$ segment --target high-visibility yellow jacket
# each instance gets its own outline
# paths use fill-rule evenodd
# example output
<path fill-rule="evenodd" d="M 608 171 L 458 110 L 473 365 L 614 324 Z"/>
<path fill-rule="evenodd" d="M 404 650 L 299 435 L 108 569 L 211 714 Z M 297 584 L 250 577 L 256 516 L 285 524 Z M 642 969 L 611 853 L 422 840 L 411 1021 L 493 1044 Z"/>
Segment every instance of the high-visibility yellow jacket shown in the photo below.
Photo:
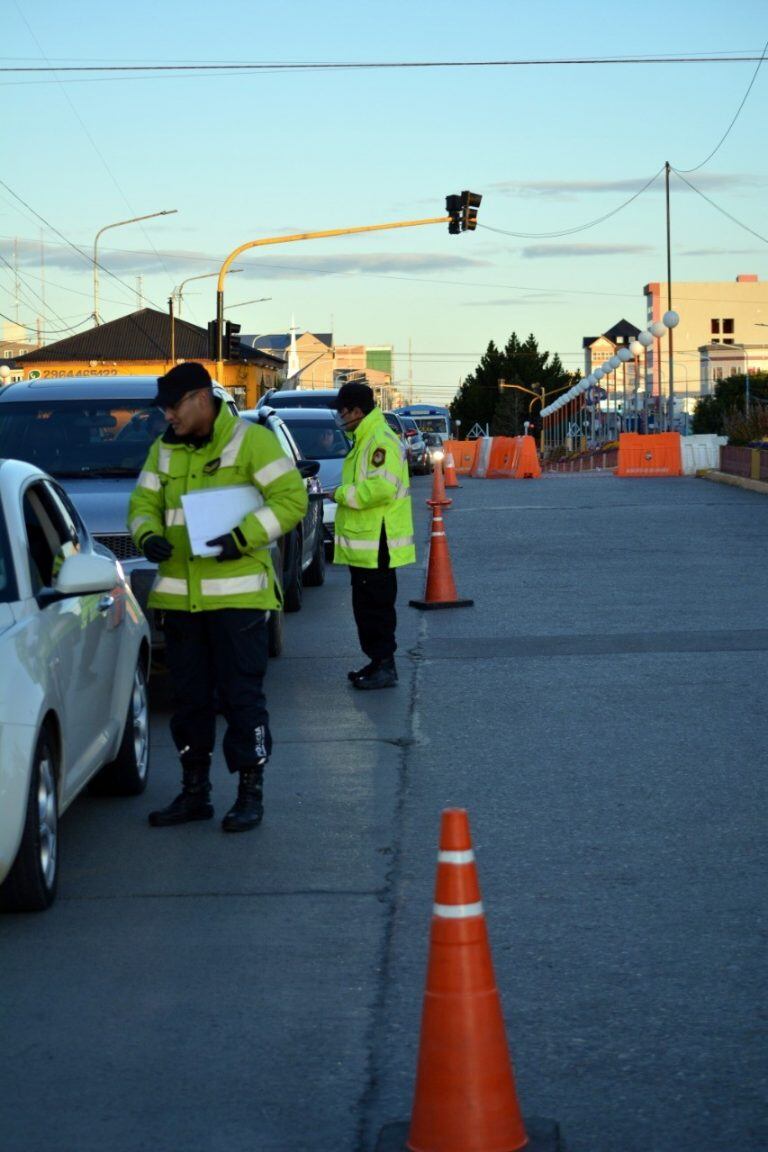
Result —
<path fill-rule="evenodd" d="M 365 568 L 377 568 L 380 534 L 384 524 L 392 568 L 415 562 L 416 558 L 407 459 L 401 440 L 389 427 L 381 411 L 375 407 L 360 423 L 353 432 L 354 446 L 343 462 L 341 486 L 333 492 L 336 504 L 334 562 Z"/>
<path fill-rule="evenodd" d="M 163 536 L 173 545 L 173 556 L 161 563 L 149 600 L 150 607 L 194 612 L 225 608 L 278 608 L 282 601 L 275 575 L 268 545 L 296 525 L 306 512 L 308 500 L 305 484 L 292 460 L 287 457 L 271 431 L 234 416 L 224 403 L 220 406 L 210 441 L 199 447 L 157 439 L 151 447 L 129 503 L 129 529 L 138 548 L 151 533 Z M 235 534 L 242 555 L 237 559 L 219 562 L 215 557 L 192 557 L 180 496 L 191 492 L 245 485 L 255 486 L 265 503 L 239 521 Z"/>

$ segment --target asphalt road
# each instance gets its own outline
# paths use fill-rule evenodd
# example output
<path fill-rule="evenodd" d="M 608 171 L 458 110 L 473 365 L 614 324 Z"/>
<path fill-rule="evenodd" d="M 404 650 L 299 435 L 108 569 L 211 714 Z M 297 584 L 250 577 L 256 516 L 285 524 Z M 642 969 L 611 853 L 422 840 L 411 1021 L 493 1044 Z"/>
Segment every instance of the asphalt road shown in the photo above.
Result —
<path fill-rule="evenodd" d="M 570 1152 L 757 1152 L 767 1147 L 765 1003 L 765 848 L 768 499 L 753 493 L 691 479 L 635 480 L 585 474 L 530 481 L 465 481 L 445 516 L 456 584 L 474 608 L 421 614 L 406 604 L 423 593 L 424 563 L 401 574 L 400 686 L 369 695 L 350 690 L 345 672 L 359 662 L 345 570 L 333 570 L 324 588 L 306 590 L 303 612 L 287 619 L 286 653 L 269 668 L 268 692 L 277 747 L 268 770 L 266 823 L 252 834 L 225 837 L 214 822 L 164 830 L 148 828 L 145 811 L 174 795 L 178 773 L 169 736 L 166 686 L 155 678 L 152 777 L 146 796 L 125 802 L 82 797 L 65 817 L 60 898 L 48 914 L 0 919 L 0 1148 L 10 1152 L 373 1152 L 382 1126 L 408 1118 L 411 1105 L 441 809 L 468 808 L 522 1112 L 558 1121 Z M 419 538 L 426 543 L 428 479 L 414 484 Z M 222 815 L 234 789 L 219 759 L 213 796 Z"/>

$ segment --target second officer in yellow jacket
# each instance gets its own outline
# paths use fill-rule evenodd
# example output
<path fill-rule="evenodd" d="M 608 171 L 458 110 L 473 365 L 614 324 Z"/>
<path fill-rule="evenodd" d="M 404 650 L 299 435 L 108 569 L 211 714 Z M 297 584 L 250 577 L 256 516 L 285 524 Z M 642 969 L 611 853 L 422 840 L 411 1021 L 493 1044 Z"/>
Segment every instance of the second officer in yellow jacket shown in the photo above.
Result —
<path fill-rule="evenodd" d="M 361 648 L 370 663 L 348 674 L 355 689 L 370 690 L 394 686 L 398 682 L 395 661 L 396 627 L 397 568 L 414 562 L 416 557 L 407 460 L 400 438 L 390 429 L 380 409 L 376 407 L 372 389 L 364 383 L 350 382 L 340 387 L 335 403 L 340 423 L 353 437 L 353 447 L 343 464 L 342 483 L 332 494 L 336 505 L 334 563 L 348 564 L 351 577 L 353 610 Z"/>

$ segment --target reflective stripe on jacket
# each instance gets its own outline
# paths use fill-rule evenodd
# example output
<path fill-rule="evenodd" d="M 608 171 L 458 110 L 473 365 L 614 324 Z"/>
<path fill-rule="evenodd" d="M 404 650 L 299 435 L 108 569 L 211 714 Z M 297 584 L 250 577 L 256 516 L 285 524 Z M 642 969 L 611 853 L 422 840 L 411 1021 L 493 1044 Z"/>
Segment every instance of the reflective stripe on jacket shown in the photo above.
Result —
<path fill-rule="evenodd" d="M 381 411 L 377 408 L 365 416 L 354 432 L 354 446 L 343 462 L 341 486 L 333 493 L 336 504 L 334 562 L 365 568 L 377 568 L 381 529 L 384 524 L 392 568 L 412 563 L 416 558 L 407 462 L 405 450 L 398 436 L 389 428 Z"/>
<path fill-rule="evenodd" d="M 149 600 L 150 607 L 194 612 L 236 607 L 268 609 L 280 607 L 281 593 L 275 577 L 269 545 L 296 525 L 306 512 L 308 500 L 305 484 L 292 460 L 285 455 L 276 437 L 268 430 L 234 416 L 225 404 L 221 404 L 209 442 L 201 446 L 168 443 L 161 437 L 152 444 L 129 503 L 128 527 L 138 548 L 151 533 L 163 536 L 173 545 L 173 556 L 161 563 Z M 191 492 L 252 484 L 263 497 L 263 505 L 245 516 L 237 526 L 241 557 L 220 563 L 215 557 L 192 557 L 180 496 Z"/>

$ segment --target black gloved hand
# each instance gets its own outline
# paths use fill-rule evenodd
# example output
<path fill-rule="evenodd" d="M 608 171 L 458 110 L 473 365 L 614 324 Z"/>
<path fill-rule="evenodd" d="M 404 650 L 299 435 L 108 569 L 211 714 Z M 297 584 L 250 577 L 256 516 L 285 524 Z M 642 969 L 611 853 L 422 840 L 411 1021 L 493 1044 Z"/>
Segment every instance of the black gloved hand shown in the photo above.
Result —
<path fill-rule="evenodd" d="M 239 559 L 242 555 L 235 538 L 232 533 L 228 533 L 210 540 L 206 541 L 206 546 L 213 547 L 219 547 L 221 550 L 216 557 L 217 561 L 220 562 Z"/>
<path fill-rule="evenodd" d="M 165 538 L 158 534 L 151 534 L 142 542 L 141 547 L 145 557 L 152 563 L 159 563 L 170 558 L 173 552 L 173 545 Z"/>

